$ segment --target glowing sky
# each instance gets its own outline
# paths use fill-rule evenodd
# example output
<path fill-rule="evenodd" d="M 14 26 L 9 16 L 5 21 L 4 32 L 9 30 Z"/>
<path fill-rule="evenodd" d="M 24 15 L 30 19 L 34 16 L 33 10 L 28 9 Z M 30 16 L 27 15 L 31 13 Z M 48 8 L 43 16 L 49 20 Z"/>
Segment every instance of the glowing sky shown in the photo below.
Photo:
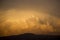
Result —
<path fill-rule="evenodd" d="M 54 33 L 54 32 L 59 34 L 60 32 L 60 8 L 59 10 L 60 6 L 59 8 L 60 4 L 60 1 L 58 0 L 0 0 L 0 32 L 1 36 L 2 36 L 6 35 L 4 36 L 8 35 L 12 35 L 19 34 L 28 33 L 41 34 L 48 34 L 52 32 Z"/>

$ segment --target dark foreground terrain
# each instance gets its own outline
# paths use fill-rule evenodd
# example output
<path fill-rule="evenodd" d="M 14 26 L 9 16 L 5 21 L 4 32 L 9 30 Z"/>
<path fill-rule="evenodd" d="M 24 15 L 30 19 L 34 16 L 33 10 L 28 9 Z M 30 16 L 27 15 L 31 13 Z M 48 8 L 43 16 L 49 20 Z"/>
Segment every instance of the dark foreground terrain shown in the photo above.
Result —
<path fill-rule="evenodd" d="M 54 40 L 58 40 L 60 37 L 59 35 L 51 36 L 53 35 L 37 35 L 29 33 L 24 33 L 26 34 L 17 35 L 4 37 L 0 37 L 0 40 L 52 40 L 50 39 Z"/>

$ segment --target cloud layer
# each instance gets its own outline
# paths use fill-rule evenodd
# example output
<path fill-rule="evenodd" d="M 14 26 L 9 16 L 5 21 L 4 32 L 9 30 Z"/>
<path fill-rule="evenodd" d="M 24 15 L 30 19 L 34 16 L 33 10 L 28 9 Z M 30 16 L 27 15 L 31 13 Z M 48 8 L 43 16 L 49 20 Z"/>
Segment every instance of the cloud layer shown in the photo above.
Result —
<path fill-rule="evenodd" d="M 52 0 L 42 0 L 44 1 L 40 0 L 41 1 L 37 0 L 38 1 L 34 0 L 35 1 L 29 0 L 22 0 L 24 1 L 20 0 L 0 0 L 0 6 L 1 4 L 0 9 L 0 33 L 2 36 L 6 35 L 4 36 L 9 35 L 22 34 L 28 32 L 36 34 L 44 34 L 42 33 L 47 34 L 48 34 L 52 32 L 55 33 L 53 32 L 60 33 L 60 11 L 59 7 L 60 1 L 54 0 L 50 1 Z"/>

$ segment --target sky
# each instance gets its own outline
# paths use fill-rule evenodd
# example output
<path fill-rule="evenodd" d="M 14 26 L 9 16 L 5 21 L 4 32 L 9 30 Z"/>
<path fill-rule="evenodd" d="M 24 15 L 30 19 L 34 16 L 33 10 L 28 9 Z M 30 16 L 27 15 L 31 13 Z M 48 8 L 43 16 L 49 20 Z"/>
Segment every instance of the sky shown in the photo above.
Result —
<path fill-rule="evenodd" d="M 21 9 L 28 8 L 26 9 L 31 8 L 32 9 L 33 8 L 37 10 L 41 10 L 47 12 L 52 12 L 50 14 L 54 15 L 55 13 L 56 16 L 60 16 L 59 15 L 60 10 L 59 12 L 60 8 L 59 10 L 60 2 L 59 0 L 0 0 L 0 5 L 1 3 L 0 9 L 6 11 L 4 10 L 13 9 L 11 8 L 15 9 L 13 8 L 19 9 L 23 8 Z M 57 15 L 57 13 L 58 13 L 58 14 Z"/>
<path fill-rule="evenodd" d="M 6 28 L 3 30 L 3 29 L 5 26 L 2 25 L 6 25 L 4 23 L 9 23 L 10 22 L 13 23 L 13 26 L 10 27 L 13 27 L 13 28 L 11 28 L 12 31 L 14 29 L 14 27 L 17 27 L 17 25 L 19 25 L 20 23 L 23 23 L 23 21 L 19 23 L 20 20 L 25 20 L 26 19 L 29 20 L 29 18 L 31 15 L 38 15 L 40 17 L 40 19 L 44 20 L 45 19 L 47 18 L 48 21 L 50 20 L 51 21 L 51 20 L 54 20 L 54 22 L 51 22 L 51 25 L 53 25 L 55 27 L 56 26 L 57 28 L 58 29 L 58 27 L 60 28 L 60 21 L 59 20 L 60 20 L 60 0 L 0 0 L 0 27 L 1 27 L 1 30 L 0 31 L 1 31 L 1 33 L 3 35 L 2 33 L 4 33 L 5 32 L 5 34 L 4 35 L 8 35 L 8 34 L 6 34 L 7 33 L 7 31 L 6 32 L 4 31 Z M 14 34 L 15 32 L 12 33 L 12 32 L 9 34 L 10 35 L 10 34 Z M 35 31 L 34 33 L 37 33 L 37 31 Z M 9 22 L 6 22 L 6 20 L 9 21 Z M 38 31 L 38 33 L 40 33 L 40 31 Z M 41 25 L 40 23 L 38 26 Z M 16 32 L 17 33 L 19 34 L 19 32 Z M 48 18 L 51 17 L 51 19 Z M 20 26 L 23 26 L 22 24 Z M 60 31 L 58 30 L 59 33 Z M 25 16 L 25 18 L 23 16 Z M 16 25 L 14 23 L 16 23 Z M 44 25 L 42 25 L 43 27 Z M 25 33 L 26 31 L 24 31 Z M 17 30 L 18 28 L 16 29 Z M 25 29 L 28 30 L 28 29 Z M 33 32 L 33 31 L 30 31 Z M 7 29 L 8 30 L 8 28 Z M 52 28 L 51 29 L 52 30 Z M 17 22 L 17 23 L 16 22 Z M 55 24 L 54 24 L 55 23 Z M 9 24 L 8 24 L 9 25 Z M 53 25 L 54 24 L 54 25 Z M 56 24 L 56 25 L 55 25 Z M 15 26 L 14 26 L 15 25 Z M 56 26 L 57 25 L 57 26 Z M 58 27 L 57 26 L 58 26 Z M 35 29 L 36 30 L 36 29 Z M 3 30 L 3 31 L 2 31 Z M 15 30 L 14 30 L 15 31 Z M 4 32 L 3 31 L 4 31 Z M 9 33 L 9 32 L 8 32 Z M 21 33 L 21 32 L 20 32 Z M 23 33 L 23 32 L 22 33 Z"/>

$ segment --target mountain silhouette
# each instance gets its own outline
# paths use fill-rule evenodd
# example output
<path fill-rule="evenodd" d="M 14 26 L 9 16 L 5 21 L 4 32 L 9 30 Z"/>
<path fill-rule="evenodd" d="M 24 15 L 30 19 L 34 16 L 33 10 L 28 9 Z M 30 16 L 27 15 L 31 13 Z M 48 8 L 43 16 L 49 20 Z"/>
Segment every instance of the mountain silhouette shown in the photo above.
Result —
<path fill-rule="evenodd" d="M 24 33 L 24 34 L 11 36 L 1 37 L 0 36 L 0 40 L 40 40 L 43 39 L 41 40 L 49 39 L 47 40 L 52 39 L 56 39 L 57 40 L 59 36 L 55 36 L 49 35 L 37 35 L 30 33 Z"/>

